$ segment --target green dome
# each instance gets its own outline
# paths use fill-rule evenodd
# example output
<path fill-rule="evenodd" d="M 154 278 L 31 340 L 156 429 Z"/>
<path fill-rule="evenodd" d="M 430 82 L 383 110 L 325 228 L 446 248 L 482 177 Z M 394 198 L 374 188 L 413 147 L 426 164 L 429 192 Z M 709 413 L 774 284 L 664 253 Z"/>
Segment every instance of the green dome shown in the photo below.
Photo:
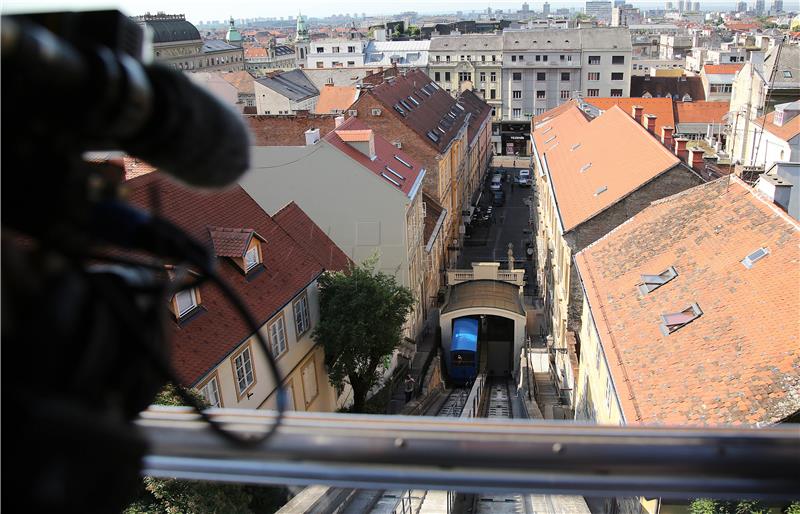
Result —
<path fill-rule="evenodd" d="M 298 13 L 296 28 L 296 41 L 308 40 L 308 30 L 306 26 L 305 20 L 302 14 Z"/>
<path fill-rule="evenodd" d="M 230 26 L 227 32 L 226 37 L 226 41 L 230 43 L 231 42 L 242 42 L 242 37 L 238 30 L 235 28 L 233 19 L 231 16 L 230 21 Z"/>

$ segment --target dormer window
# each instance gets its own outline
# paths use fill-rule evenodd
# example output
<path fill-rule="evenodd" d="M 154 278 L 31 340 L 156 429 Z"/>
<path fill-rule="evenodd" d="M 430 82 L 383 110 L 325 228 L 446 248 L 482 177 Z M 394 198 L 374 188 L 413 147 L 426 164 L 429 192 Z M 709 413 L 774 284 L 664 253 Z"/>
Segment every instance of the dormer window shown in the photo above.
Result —
<path fill-rule="evenodd" d="M 264 238 L 251 229 L 214 227 L 209 227 L 209 233 L 217 257 L 228 258 L 246 275 L 258 269 L 263 260 L 262 247 L 261 243 L 265 242 Z"/>
<path fill-rule="evenodd" d="M 638 288 L 642 296 L 646 295 L 670 281 L 676 277 L 677 273 L 673 266 L 668 268 L 668 269 L 657 275 L 641 275 L 642 281 L 638 286 Z"/>
<path fill-rule="evenodd" d="M 702 315 L 702 312 L 697 303 L 693 303 L 681 312 L 665 314 L 661 315 L 662 322 L 659 327 L 662 333 L 666 336 L 678 330 L 696 319 Z"/>
<path fill-rule="evenodd" d="M 190 288 L 176 293 L 173 299 L 176 314 L 178 319 L 184 318 L 186 316 L 196 309 L 199 305 L 199 298 L 195 288 Z"/>
<path fill-rule="evenodd" d="M 245 254 L 244 259 L 245 267 L 245 271 L 248 272 L 252 270 L 256 266 L 260 263 L 259 246 L 258 244 L 254 244 Z"/>

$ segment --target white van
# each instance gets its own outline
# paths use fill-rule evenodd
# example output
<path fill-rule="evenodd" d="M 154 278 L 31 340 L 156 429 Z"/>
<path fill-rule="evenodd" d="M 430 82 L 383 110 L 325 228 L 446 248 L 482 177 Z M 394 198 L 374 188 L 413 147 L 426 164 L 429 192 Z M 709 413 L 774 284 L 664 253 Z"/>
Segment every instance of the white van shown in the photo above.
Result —
<path fill-rule="evenodd" d="M 501 190 L 502 188 L 502 175 L 498 174 L 494 174 L 491 180 L 490 189 L 494 191 Z"/>
<path fill-rule="evenodd" d="M 520 169 L 518 176 L 518 184 L 521 186 L 531 186 L 531 175 L 529 169 Z"/>

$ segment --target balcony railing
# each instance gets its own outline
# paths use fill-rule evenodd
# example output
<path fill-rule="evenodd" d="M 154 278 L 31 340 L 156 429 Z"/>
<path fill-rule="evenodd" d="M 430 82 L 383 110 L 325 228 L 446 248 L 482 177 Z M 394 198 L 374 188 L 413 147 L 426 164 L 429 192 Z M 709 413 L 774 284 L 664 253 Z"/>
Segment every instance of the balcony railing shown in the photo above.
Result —
<path fill-rule="evenodd" d="M 521 269 L 519 270 L 498 270 L 494 279 L 511 283 L 515 285 L 522 286 L 524 285 L 524 278 L 525 270 Z M 448 270 L 447 275 L 447 281 L 448 285 L 453 285 L 467 281 L 476 280 L 474 270 L 458 269 L 455 270 Z"/>

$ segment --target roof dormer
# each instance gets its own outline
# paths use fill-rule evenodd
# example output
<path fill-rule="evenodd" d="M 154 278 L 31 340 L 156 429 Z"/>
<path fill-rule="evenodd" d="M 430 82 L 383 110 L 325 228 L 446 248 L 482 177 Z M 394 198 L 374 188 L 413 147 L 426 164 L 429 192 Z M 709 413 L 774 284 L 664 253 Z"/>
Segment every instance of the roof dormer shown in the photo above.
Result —
<path fill-rule="evenodd" d="M 252 229 L 238 228 L 208 227 L 216 256 L 230 259 L 239 269 L 243 274 L 247 275 L 263 266 L 263 245 L 267 241 Z"/>

